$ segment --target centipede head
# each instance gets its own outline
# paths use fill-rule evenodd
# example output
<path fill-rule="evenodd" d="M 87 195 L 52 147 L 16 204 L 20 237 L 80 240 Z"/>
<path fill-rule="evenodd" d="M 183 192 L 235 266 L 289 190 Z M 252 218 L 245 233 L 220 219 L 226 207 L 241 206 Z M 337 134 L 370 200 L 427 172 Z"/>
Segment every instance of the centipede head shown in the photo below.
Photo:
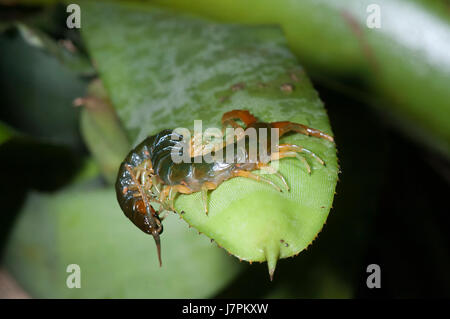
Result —
<path fill-rule="evenodd" d="M 154 197 L 153 193 L 149 193 L 148 190 L 144 189 L 145 179 L 142 174 L 142 184 L 139 179 L 140 168 L 137 169 L 127 162 L 123 162 L 120 167 L 116 184 L 116 193 L 119 204 L 122 210 L 125 214 L 133 223 L 136 226 L 144 232 L 153 236 L 157 247 L 159 263 L 162 265 L 161 257 L 160 238 L 163 228 L 158 212 L 151 206 L 151 201 Z M 143 169 L 147 171 L 149 168 L 145 162 Z"/>

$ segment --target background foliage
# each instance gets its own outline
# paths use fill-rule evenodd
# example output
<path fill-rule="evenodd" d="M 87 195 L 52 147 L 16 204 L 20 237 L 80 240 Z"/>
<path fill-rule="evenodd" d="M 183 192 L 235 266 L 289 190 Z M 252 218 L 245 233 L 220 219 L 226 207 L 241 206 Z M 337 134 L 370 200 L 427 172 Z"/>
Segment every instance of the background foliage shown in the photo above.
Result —
<path fill-rule="evenodd" d="M 117 14 L 115 4 L 85 5 L 82 33 L 65 28 L 65 6 L 42 1 L 26 4 L 13 1 L 1 6 L 0 73 L 2 104 L 0 111 L 0 160 L 3 168 L 1 230 L 2 263 L 32 297 L 151 297 L 182 298 L 225 297 L 311 298 L 392 297 L 446 297 L 450 296 L 448 214 L 445 202 L 450 180 L 448 157 L 450 112 L 448 54 L 430 62 L 425 53 L 442 53 L 449 35 L 448 9 L 442 1 L 393 1 L 381 4 L 390 11 L 380 32 L 363 28 L 363 40 L 359 39 L 352 23 L 365 21 L 364 1 L 350 1 L 335 6 L 332 1 L 272 1 L 218 1 L 214 7 L 197 0 L 188 7 L 176 0 L 160 3 L 178 10 L 199 13 L 213 21 L 190 24 L 181 13 L 162 13 L 146 1 L 136 4 L 125 4 Z M 340 178 L 330 214 L 322 231 L 312 245 L 295 258 L 280 259 L 273 282 L 268 281 L 266 265 L 241 263 L 174 215 L 167 220 L 163 244 L 164 269 L 157 269 L 152 241 L 127 221 L 118 207 L 110 184 L 114 179 L 114 163 L 144 136 L 168 127 L 189 125 L 195 117 L 216 125 L 225 108 L 246 105 L 264 119 L 295 119 L 334 133 L 339 153 Z M 299 137 L 298 141 L 324 156 L 331 165 L 324 170 L 314 165 L 313 184 L 328 174 L 324 187 L 309 186 L 306 173 L 292 161 L 285 165 L 288 175 L 293 164 L 297 169 L 291 177 L 306 186 L 303 200 L 320 200 L 312 194 L 323 192 L 330 208 L 337 176 L 334 148 Z M 302 71 L 294 95 L 286 96 L 278 89 L 263 93 L 256 88 L 257 81 L 291 81 L 280 69 L 293 66 Z M 65 266 L 76 262 L 85 270 L 82 289 L 67 289 Z M 370 291 L 365 284 L 367 264 L 378 263 L 382 269 L 382 289 Z M 217 53 L 217 30 L 225 30 L 223 69 L 215 68 L 207 52 Z M 396 34 L 393 22 L 406 24 L 414 16 L 424 32 L 416 34 L 414 46 L 407 40 L 413 27 Z M 186 220 L 202 231 L 215 234 L 219 227 L 203 224 L 193 209 Z M 73 107 L 74 99 L 89 96 L 101 97 L 102 108 L 96 103 Z M 229 87 L 240 80 L 232 75 L 237 74 L 256 87 L 235 92 Z M 376 72 L 363 49 L 361 41 L 367 41 L 376 60 Z M 144 109 L 146 101 L 165 107 L 146 114 L 132 109 Z M 91 83 L 99 73 L 105 85 L 106 93 Z M 178 57 L 167 54 L 175 47 L 183 53 Z M 189 198 L 176 205 L 189 208 Z M 310 75 L 320 100 L 305 75 Z M 116 22 L 107 27 L 101 23 L 109 19 Z M 224 20 L 238 23 L 222 28 Z M 226 185 L 231 188 L 242 182 L 235 180 Z M 289 102 L 299 106 L 299 111 L 290 109 Z M 169 59 L 182 62 L 174 68 Z M 249 47 L 239 54 L 242 42 Z M 191 59 L 203 52 L 203 59 Z M 250 28 L 239 23 L 258 25 Z M 230 100 L 221 104 L 223 95 Z M 276 26 L 258 26 L 265 22 Z"/>

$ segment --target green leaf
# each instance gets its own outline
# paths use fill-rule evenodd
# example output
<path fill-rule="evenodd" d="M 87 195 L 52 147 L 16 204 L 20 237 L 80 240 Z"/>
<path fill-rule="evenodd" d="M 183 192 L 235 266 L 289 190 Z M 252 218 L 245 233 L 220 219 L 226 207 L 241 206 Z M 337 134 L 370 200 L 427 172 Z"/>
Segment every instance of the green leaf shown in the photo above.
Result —
<path fill-rule="evenodd" d="M 78 126 L 79 111 L 72 104 L 74 99 L 84 94 L 86 84 L 71 70 L 61 63 L 58 59 L 27 43 L 22 37 L 2 34 L 0 38 L 0 45 L 2 52 L 0 63 L 0 94 L 2 98 L 2 106 L 0 110 L 0 118 L 18 131 L 45 142 L 66 145 L 76 149 L 82 149 Z"/>
<path fill-rule="evenodd" d="M 240 268 L 239 263 L 211 245 L 208 239 L 193 230 L 187 231 L 184 223 L 174 215 L 169 216 L 165 221 L 163 249 L 164 263 L 163 268 L 159 267 L 152 239 L 129 223 L 117 204 L 113 189 L 89 188 L 81 184 L 54 194 L 31 193 L 28 197 L 11 235 L 4 258 L 5 265 L 31 296 L 39 298 L 205 298 L 217 292 L 236 275 Z M 71 274 L 65 271 L 70 264 L 78 264 L 81 270 L 81 289 L 69 289 L 66 284 L 67 277 Z"/>
<path fill-rule="evenodd" d="M 65 185 L 73 179 L 75 173 L 80 167 L 80 158 L 72 151 L 67 147 L 43 142 L 20 132 L 14 131 L 10 129 L 5 135 L 4 126 L 0 124 L 0 135 L 3 140 L 0 146 L 0 167 L 5 168 L 2 177 L 5 182 L 0 185 L 0 192 L 2 195 L 2 211 L 6 213 L 0 214 L 0 255 L 2 256 L 4 246 L 12 227 L 18 212 L 23 205 L 25 196 L 30 189 L 45 191 L 53 191 Z"/>
<path fill-rule="evenodd" d="M 83 107 L 81 114 L 80 125 L 82 134 L 85 142 L 99 165 L 103 175 L 110 184 L 114 184 L 117 176 L 117 168 L 127 154 L 130 147 L 129 142 L 114 109 L 111 105 L 102 85 L 100 80 L 94 80 L 89 87 L 89 93 L 87 97 L 77 99 L 76 103 Z"/>
<path fill-rule="evenodd" d="M 74 45 L 71 43 L 71 51 L 63 46 L 60 41 L 60 44 L 40 30 L 18 21 L 15 25 L 23 38 L 29 45 L 45 51 L 60 62 L 63 66 L 77 74 L 87 76 L 93 75 L 95 71 L 87 58 L 78 52 Z"/>
<path fill-rule="evenodd" d="M 332 134 L 325 110 L 304 71 L 287 47 L 282 32 L 276 27 L 250 27 L 220 24 L 156 9 L 132 5 L 83 2 L 84 23 L 82 33 L 117 112 L 135 145 L 148 136 L 167 128 L 185 127 L 192 128 L 195 120 L 203 120 L 203 129 L 220 126 L 221 114 L 232 109 L 248 109 L 263 122 L 287 120 L 302 123 Z M 338 171 L 335 145 L 325 140 L 294 134 L 280 140 L 301 145 L 318 154 L 326 163 L 326 168 L 308 159 L 314 171 L 310 177 L 301 162 L 294 159 L 283 159 L 280 163 L 280 171 L 286 178 L 292 191 L 280 193 L 268 186 L 248 179 L 235 178 L 225 182 L 209 194 L 209 216 L 203 212 L 200 193 L 179 196 L 176 202 L 177 211 L 186 211 L 182 216 L 188 223 L 207 235 L 232 254 L 247 261 L 268 261 L 269 271 L 273 274 L 277 259 L 293 256 L 307 247 L 322 229 L 332 204 Z M 286 82 L 293 87 L 292 91 L 281 89 Z"/>
<path fill-rule="evenodd" d="M 11 138 L 17 134 L 14 130 L 7 125 L 1 122 L 0 123 L 0 145 L 6 142 Z"/>
<path fill-rule="evenodd" d="M 209 0 L 152 0 L 151 2 L 203 15 L 223 21 L 257 24 L 266 23 L 278 24 L 283 28 L 290 46 L 311 73 L 320 80 L 325 78 L 326 82 L 333 78 L 342 84 L 350 78 L 356 78 L 355 82 L 351 84 L 353 88 L 364 86 L 378 99 L 373 104 L 379 110 L 395 125 L 416 140 L 425 143 L 450 158 L 450 53 L 450 20 L 448 12 L 448 1 L 442 0 L 431 1 L 423 0 L 350 0 L 346 1 L 324 0 L 278 0 L 245 0 L 237 1 L 221 0 L 215 1 L 213 6 Z M 369 28 L 366 21 L 371 20 L 375 11 L 368 7 L 372 4 L 379 5 L 381 28 Z"/>
<path fill-rule="evenodd" d="M 279 261 L 277 279 L 268 284 L 261 273 L 262 265 L 249 267 L 223 292 L 217 298 L 351 298 L 360 295 L 360 287 L 365 284 L 366 276 L 362 275 L 368 265 L 367 256 L 372 247 L 371 245 L 373 236 L 380 233 L 377 221 L 380 213 L 379 200 L 381 193 L 385 191 L 385 179 L 388 161 L 393 158 L 391 150 L 394 143 L 392 136 L 385 134 L 385 126 L 357 102 L 350 99 L 345 99 L 322 88 L 320 92 L 323 99 L 327 101 L 327 112 L 333 124 L 333 130 L 339 138 L 339 158 L 342 175 L 338 184 L 332 210 L 323 231 L 311 247 L 298 258 Z M 355 135 L 355 131 L 365 131 L 363 135 Z M 353 121 L 354 116 L 359 121 Z M 254 283 L 249 287 L 248 282 Z"/>

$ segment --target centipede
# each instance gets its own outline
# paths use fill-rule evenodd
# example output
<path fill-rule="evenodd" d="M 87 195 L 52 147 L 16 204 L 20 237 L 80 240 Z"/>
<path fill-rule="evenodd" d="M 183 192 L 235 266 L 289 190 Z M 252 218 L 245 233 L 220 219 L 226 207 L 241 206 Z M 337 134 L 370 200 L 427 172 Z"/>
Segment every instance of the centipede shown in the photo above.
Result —
<path fill-rule="evenodd" d="M 274 151 L 269 137 L 255 145 L 266 147 L 270 159 L 262 160 L 257 152 L 256 159 L 250 160 L 248 139 L 244 136 L 240 137 L 243 143 L 239 143 L 239 137 L 232 141 L 233 146 L 236 150 L 238 144 L 243 146 L 243 152 L 234 152 L 235 160 L 229 161 L 205 161 L 202 154 L 188 153 L 195 160 L 184 162 L 174 162 L 172 154 L 183 152 L 179 145 L 184 136 L 171 129 L 166 129 L 145 139 L 132 149 L 120 165 L 115 186 L 118 203 L 125 215 L 130 219 L 132 223 L 145 233 L 153 236 L 156 246 L 159 265 L 162 266 L 160 237 L 163 231 L 163 221 L 169 213 L 176 212 L 174 205 L 175 198 L 179 194 L 189 194 L 201 192 L 204 211 L 208 215 L 208 192 L 213 191 L 226 180 L 237 177 L 243 177 L 268 184 L 278 192 L 289 191 L 289 186 L 281 173 L 271 170 L 270 163 L 285 158 L 298 158 L 306 167 L 307 172 L 311 175 L 311 168 L 304 156 L 308 155 L 323 166 L 327 165 L 320 157 L 308 149 L 294 144 L 279 144 Z M 300 134 L 330 141 L 334 143 L 333 137 L 321 131 L 302 124 L 288 121 L 281 121 L 268 123 L 259 121 L 256 117 L 247 110 L 233 110 L 223 114 L 221 122 L 223 131 L 226 127 L 238 128 L 244 130 L 251 128 L 258 129 L 277 129 L 279 138 L 288 133 Z M 269 179 L 259 174 L 254 174 L 258 170 L 265 170 L 278 176 L 283 185 L 283 189 Z M 218 152 L 216 147 L 212 152 Z"/>

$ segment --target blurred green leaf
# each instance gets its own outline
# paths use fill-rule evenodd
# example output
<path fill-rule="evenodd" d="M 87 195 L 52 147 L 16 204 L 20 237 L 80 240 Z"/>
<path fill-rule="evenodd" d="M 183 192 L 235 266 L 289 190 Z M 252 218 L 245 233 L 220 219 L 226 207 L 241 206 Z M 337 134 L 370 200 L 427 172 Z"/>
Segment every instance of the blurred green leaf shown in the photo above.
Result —
<path fill-rule="evenodd" d="M 211 246 L 209 240 L 192 230 L 187 231 L 185 224 L 174 215 L 169 216 L 165 221 L 163 249 L 164 263 L 163 267 L 159 268 L 152 238 L 136 230 L 133 224 L 127 222 L 117 203 L 113 189 L 99 189 L 80 184 L 60 192 L 49 195 L 38 193 L 30 194 L 11 235 L 5 255 L 5 265 L 31 296 L 37 298 L 203 298 L 214 294 L 236 275 L 241 267 L 237 261 Z M 69 274 L 66 270 L 69 264 L 78 264 L 81 269 L 81 289 L 69 289 L 65 283 Z"/>
<path fill-rule="evenodd" d="M 17 130 L 44 142 L 70 146 L 75 149 L 81 149 L 82 145 L 78 127 L 79 110 L 74 107 L 72 103 L 75 98 L 84 95 L 86 85 L 84 81 L 52 55 L 48 54 L 37 48 L 29 45 L 20 37 L 10 34 L 2 34 L 0 38 L 1 55 L 0 60 L 0 94 L 2 98 L 2 107 L 0 111 L 0 117 L 5 122 Z"/>
<path fill-rule="evenodd" d="M 88 58 L 78 52 L 78 50 L 70 40 L 64 40 L 67 42 L 57 42 L 39 29 L 33 28 L 23 23 L 18 22 L 15 25 L 23 38 L 28 44 L 37 48 L 43 50 L 52 56 L 58 59 L 62 65 L 75 73 L 79 75 L 88 76 L 94 75 L 95 71 Z"/>
<path fill-rule="evenodd" d="M 0 145 L 0 167 L 4 168 L 2 175 L 4 182 L 0 184 L 0 192 L 2 196 L 1 202 L 3 214 L 0 214 L 0 258 L 3 256 L 2 253 L 5 246 L 5 240 L 12 229 L 16 216 L 23 204 L 26 194 L 32 189 L 43 191 L 53 191 L 65 185 L 72 180 L 80 165 L 80 158 L 72 151 L 68 147 L 46 143 L 37 140 L 24 134 L 8 132 L 9 138 Z"/>
<path fill-rule="evenodd" d="M 85 142 L 99 165 L 103 175 L 110 184 L 114 184 L 117 177 L 117 168 L 130 150 L 130 145 L 125 132 L 109 100 L 100 80 L 95 80 L 90 85 L 88 90 L 89 92 L 86 97 L 77 99 L 76 103 L 82 107 L 80 125 L 82 134 Z"/>
<path fill-rule="evenodd" d="M 285 40 L 279 29 L 272 27 L 252 27 L 218 24 L 155 9 L 150 9 L 146 6 L 82 2 L 84 17 L 82 32 L 92 57 L 97 65 L 104 84 L 118 113 L 135 145 L 146 137 L 163 129 L 181 127 L 193 128 L 193 120 L 203 119 L 203 128 L 220 126 L 220 118 L 224 112 L 234 109 L 248 109 L 265 122 L 288 120 L 301 123 L 330 133 L 331 131 L 323 105 L 294 56 L 287 50 Z M 236 178 L 225 182 L 209 195 L 209 216 L 204 215 L 199 193 L 179 196 L 176 202 L 177 211 L 185 211 L 183 218 L 235 256 L 248 261 L 269 261 L 269 271 L 273 273 L 277 259 L 297 254 L 309 245 L 323 226 L 331 206 L 338 173 L 335 146 L 331 142 L 294 134 L 280 141 L 299 144 L 313 151 L 324 159 L 327 165 L 313 164 L 313 174 L 309 176 L 301 161 L 288 159 L 281 161 L 280 169 L 292 190 L 281 194 L 265 184 L 241 178 Z M 281 90 L 286 83 L 292 87 L 292 91 Z"/>
<path fill-rule="evenodd" d="M 12 137 L 16 134 L 15 133 L 13 129 L 1 122 L 0 123 L 0 145 L 7 141 Z"/>
<path fill-rule="evenodd" d="M 10 231 L 16 216 L 22 205 L 27 192 L 31 189 L 51 191 L 69 183 L 80 166 L 80 154 L 75 151 L 83 150 L 78 130 L 78 111 L 72 106 L 72 100 L 84 91 L 85 83 L 53 56 L 33 46 L 28 45 L 23 39 L 11 30 L 0 36 L 0 94 L 2 98 L 1 118 L 0 133 L 2 143 L 0 147 L 0 165 L 5 168 L 3 175 L 6 182 L 0 186 L 0 191 L 3 195 L 2 206 L 6 213 L 0 216 L 0 250 L 3 251 L 4 241 Z"/>

